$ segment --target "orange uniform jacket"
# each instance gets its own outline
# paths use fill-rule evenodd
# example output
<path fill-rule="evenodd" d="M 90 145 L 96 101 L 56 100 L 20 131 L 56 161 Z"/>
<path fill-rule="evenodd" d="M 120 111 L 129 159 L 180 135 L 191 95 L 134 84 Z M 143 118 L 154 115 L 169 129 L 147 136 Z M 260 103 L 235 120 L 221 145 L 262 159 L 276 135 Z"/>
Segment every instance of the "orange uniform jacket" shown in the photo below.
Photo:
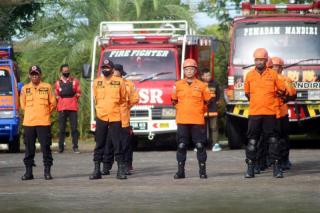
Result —
<path fill-rule="evenodd" d="M 122 78 L 117 77 L 113 76 L 107 80 L 104 76 L 100 76 L 94 80 L 93 86 L 93 90 L 95 103 L 96 115 L 100 120 L 112 122 L 121 121 L 121 117 L 120 112 L 127 108 L 127 103 L 126 98 L 127 96 L 126 91 L 126 87 Z"/>
<path fill-rule="evenodd" d="M 250 96 L 249 111 L 249 115 L 276 115 L 277 109 L 277 102 L 276 91 L 285 91 L 285 87 L 283 82 L 279 80 L 277 72 L 269 68 L 265 68 L 267 69 L 261 74 L 254 69 L 251 70 L 247 73 L 244 86 L 245 93 Z"/>
<path fill-rule="evenodd" d="M 39 85 L 35 86 L 31 82 L 23 86 L 21 91 L 20 100 L 20 104 L 23 111 L 24 109 L 24 115 L 23 126 L 46 126 L 51 125 L 50 117 L 51 113 L 56 107 L 56 100 L 52 92 L 52 88 L 50 84 L 42 82 L 41 81 Z"/>
<path fill-rule="evenodd" d="M 296 94 L 296 90 L 292 84 L 292 80 L 289 78 L 285 76 L 279 74 L 278 77 L 284 84 L 285 86 L 286 91 L 286 95 L 291 96 L 297 95 Z M 276 113 L 277 118 L 280 118 L 286 116 L 288 113 L 288 106 L 279 96 L 277 99 L 278 103 L 278 107 L 277 114 Z"/>
<path fill-rule="evenodd" d="M 175 86 L 175 90 L 173 92 L 172 96 L 172 100 L 177 101 L 176 108 L 176 124 L 198 124 L 202 125 L 205 123 L 204 118 L 205 101 L 209 101 L 213 97 L 205 83 L 195 78 L 190 86 L 185 78 L 176 82 Z"/>
<path fill-rule="evenodd" d="M 124 82 L 126 87 L 127 97 L 126 96 L 127 104 L 127 108 L 123 111 L 121 111 L 121 118 L 122 126 L 123 128 L 128 127 L 129 127 L 130 123 L 130 111 L 131 107 L 137 103 L 138 103 L 139 99 L 139 96 L 132 81 L 124 79 Z"/>

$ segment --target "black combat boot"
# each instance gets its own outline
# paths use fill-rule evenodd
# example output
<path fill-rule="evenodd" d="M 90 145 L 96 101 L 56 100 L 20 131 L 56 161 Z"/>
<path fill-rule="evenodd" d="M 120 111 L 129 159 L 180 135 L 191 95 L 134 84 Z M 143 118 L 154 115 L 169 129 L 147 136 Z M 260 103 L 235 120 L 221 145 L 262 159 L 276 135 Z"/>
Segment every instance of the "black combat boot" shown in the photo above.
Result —
<path fill-rule="evenodd" d="M 93 172 L 91 176 L 89 178 L 90 180 L 101 179 L 100 163 L 101 162 L 95 161 L 94 163 L 95 167 Z"/>
<path fill-rule="evenodd" d="M 32 170 L 32 166 L 26 166 L 26 170 L 25 174 L 21 177 L 21 180 L 24 180 L 22 181 L 26 180 L 30 180 L 34 179 L 33 173 Z"/>
<path fill-rule="evenodd" d="M 176 174 L 174 175 L 174 179 L 181 179 L 185 178 L 185 163 L 183 162 L 178 162 L 178 170 Z"/>
<path fill-rule="evenodd" d="M 111 170 L 107 163 L 103 163 L 102 175 L 110 175 L 110 170 Z"/>
<path fill-rule="evenodd" d="M 207 179 L 206 168 L 206 163 L 204 162 L 199 162 L 199 175 L 201 179 Z"/>
<path fill-rule="evenodd" d="M 132 175 L 132 174 L 129 168 L 129 163 L 127 162 L 125 162 L 125 175 Z"/>
<path fill-rule="evenodd" d="M 281 167 L 283 171 L 286 170 L 290 170 L 291 168 L 291 163 L 289 159 L 284 159 L 281 163 Z"/>
<path fill-rule="evenodd" d="M 245 178 L 253 178 L 255 177 L 254 170 L 254 164 L 252 160 L 246 159 L 247 167 L 247 171 L 245 175 Z"/>
<path fill-rule="evenodd" d="M 122 179 L 127 179 L 127 177 L 125 173 L 126 173 L 125 168 L 126 167 L 124 163 L 125 162 L 119 162 L 118 160 L 118 169 L 116 178 L 119 179 L 124 180 Z"/>
<path fill-rule="evenodd" d="M 261 172 L 261 165 L 260 164 L 256 164 L 254 168 L 254 173 L 256 174 L 260 174 Z"/>
<path fill-rule="evenodd" d="M 273 176 L 277 178 L 283 178 L 283 173 L 282 171 L 280 162 L 277 160 L 276 160 L 273 165 Z"/>
<path fill-rule="evenodd" d="M 45 180 L 49 180 L 53 179 L 51 175 L 51 166 L 45 166 L 44 171 L 44 176 Z"/>
<path fill-rule="evenodd" d="M 266 157 L 263 157 L 262 162 L 261 160 L 260 171 L 265 171 L 268 167 Z"/>

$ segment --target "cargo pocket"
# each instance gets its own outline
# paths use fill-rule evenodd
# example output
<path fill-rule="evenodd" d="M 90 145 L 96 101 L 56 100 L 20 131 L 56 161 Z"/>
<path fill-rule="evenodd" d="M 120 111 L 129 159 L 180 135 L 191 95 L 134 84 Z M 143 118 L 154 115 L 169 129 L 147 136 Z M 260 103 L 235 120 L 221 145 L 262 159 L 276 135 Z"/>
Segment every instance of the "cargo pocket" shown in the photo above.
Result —
<path fill-rule="evenodd" d="M 26 106 L 29 107 L 33 106 L 33 96 L 32 95 L 28 95 L 27 97 L 26 95 Z"/>
<path fill-rule="evenodd" d="M 178 98 L 182 98 L 185 97 L 185 91 L 181 90 L 177 90 L 176 93 L 176 94 Z"/>
<path fill-rule="evenodd" d="M 201 91 L 193 91 L 192 93 L 192 97 L 196 100 L 198 101 L 202 101 L 202 95 Z"/>
<path fill-rule="evenodd" d="M 116 100 L 119 100 L 120 98 L 119 90 L 118 89 L 114 89 L 113 91 L 112 89 L 112 98 Z"/>
<path fill-rule="evenodd" d="M 98 89 L 96 99 L 99 100 L 100 99 L 104 99 L 104 92 L 103 91 L 99 91 Z"/>
<path fill-rule="evenodd" d="M 42 95 L 44 96 L 40 96 L 40 104 L 46 106 L 50 105 L 49 104 L 48 97 L 47 95 Z"/>

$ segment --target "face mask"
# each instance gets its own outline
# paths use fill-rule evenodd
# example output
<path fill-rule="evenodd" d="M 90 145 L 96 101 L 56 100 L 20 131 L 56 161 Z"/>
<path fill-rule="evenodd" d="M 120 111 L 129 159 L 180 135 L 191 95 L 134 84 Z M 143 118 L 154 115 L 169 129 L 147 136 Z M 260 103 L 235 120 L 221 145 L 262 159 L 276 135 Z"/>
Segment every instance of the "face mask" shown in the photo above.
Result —
<path fill-rule="evenodd" d="M 105 69 L 103 71 L 102 69 L 102 74 L 106 77 L 110 76 L 112 72 Z"/>
<path fill-rule="evenodd" d="M 259 64 L 257 64 L 256 67 L 259 71 L 261 71 L 265 69 L 265 64 L 261 63 Z"/>
<path fill-rule="evenodd" d="M 67 78 L 70 76 L 70 73 L 62 73 L 63 76 Z"/>

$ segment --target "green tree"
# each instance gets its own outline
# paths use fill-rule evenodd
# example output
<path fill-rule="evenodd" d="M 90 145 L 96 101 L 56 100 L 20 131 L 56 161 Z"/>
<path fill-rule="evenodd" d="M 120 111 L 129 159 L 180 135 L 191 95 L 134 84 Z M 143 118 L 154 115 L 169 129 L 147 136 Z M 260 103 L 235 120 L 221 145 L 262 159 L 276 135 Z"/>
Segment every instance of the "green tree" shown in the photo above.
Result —
<path fill-rule="evenodd" d="M 16 36 L 21 37 L 25 34 L 26 31 L 30 30 L 32 24 L 36 19 L 38 15 L 41 11 L 41 3 L 32 3 L 30 0 L 27 4 L 26 1 L 10 1 L 0 1 L 0 30 L 1 28 L 0 35 L 0 41 L 11 41 L 12 36 Z"/>
<path fill-rule="evenodd" d="M 98 34 L 98 29 L 100 21 L 119 21 L 142 20 L 185 19 L 191 21 L 192 19 L 187 6 L 181 5 L 179 0 L 116 0 L 99 0 L 77 1 L 61 0 L 56 3 L 52 3 L 48 0 L 46 8 L 44 9 L 45 13 L 41 15 L 32 28 L 33 33 L 19 44 L 23 53 L 18 59 L 20 65 L 24 73 L 22 80 L 27 82 L 27 75 L 26 71 L 31 64 L 38 64 L 44 71 L 44 79 L 52 84 L 59 77 L 59 66 L 63 63 L 68 63 L 76 76 L 80 78 L 81 69 L 83 64 L 90 63 L 93 40 L 94 36 Z M 80 99 L 79 122 L 79 130 L 81 136 L 85 136 L 89 129 L 89 113 L 90 109 L 89 102 L 89 89 L 90 83 L 81 78 L 82 96 Z M 54 125 L 53 133 L 56 134 L 57 129 Z"/>
<path fill-rule="evenodd" d="M 4 0 L 0 1 L 0 6 L 6 6 L 21 5 L 31 3 L 32 3 L 32 0 Z"/>

